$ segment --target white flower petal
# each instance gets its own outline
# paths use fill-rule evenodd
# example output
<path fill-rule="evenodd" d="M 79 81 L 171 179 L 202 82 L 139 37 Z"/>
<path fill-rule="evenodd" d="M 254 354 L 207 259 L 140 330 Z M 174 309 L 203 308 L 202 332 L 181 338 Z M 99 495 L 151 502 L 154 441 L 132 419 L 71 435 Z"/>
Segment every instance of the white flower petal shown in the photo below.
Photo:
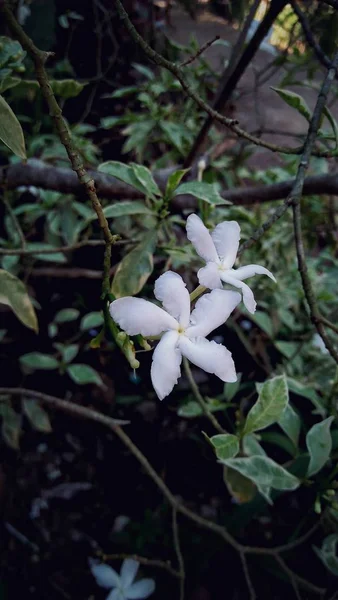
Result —
<path fill-rule="evenodd" d="M 95 578 L 98 585 L 104 588 L 109 589 L 116 586 L 120 586 L 120 577 L 114 569 L 107 565 L 101 563 L 97 564 L 93 561 L 89 561 L 90 569 L 92 573 Z"/>
<path fill-rule="evenodd" d="M 271 278 L 275 283 L 276 280 L 273 274 L 266 268 L 259 265 L 253 264 L 241 267 L 235 270 L 231 270 L 231 276 L 243 281 L 243 280 L 248 278 L 257 274 L 264 274 Z"/>
<path fill-rule="evenodd" d="M 220 277 L 220 272 L 218 266 L 215 262 L 208 262 L 206 266 L 199 269 L 197 275 L 199 283 L 205 287 L 210 289 L 223 288 Z"/>
<path fill-rule="evenodd" d="M 203 336 L 204 337 L 224 323 L 235 308 L 241 301 L 241 294 L 227 290 L 221 290 L 215 289 L 210 293 L 203 295 L 197 302 L 195 308 L 191 314 L 190 320 L 191 326 L 186 330 L 186 334 L 189 338 Z"/>
<path fill-rule="evenodd" d="M 178 325 L 177 321 L 163 309 L 152 303 L 143 299 L 131 297 L 125 297 L 113 301 L 110 305 L 110 314 L 115 322 L 125 331 L 130 335 L 135 335 L 140 334 L 144 336 L 154 336 L 159 334 L 166 330 L 173 329 L 177 329 Z"/>
<path fill-rule="evenodd" d="M 154 580 L 150 579 L 143 579 L 133 584 L 126 592 L 126 598 L 129 600 L 142 600 L 148 598 L 155 590 L 155 584 Z"/>
<path fill-rule="evenodd" d="M 202 257 L 206 262 L 211 261 L 219 263 L 217 252 L 215 246 L 208 229 L 205 226 L 200 218 L 197 215 L 193 214 L 187 218 L 186 225 L 187 237 L 192 243 L 200 257 Z"/>
<path fill-rule="evenodd" d="M 162 302 L 164 307 L 168 313 L 178 320 L 183 327 L 187 327 L 189 322 L 190 310 L 190 296 L 185 283 L 179 274 L 169 271 L 159 277 L 155 282 L 154 293 L 155 297 Z"/>
<path fill-rule="evenodd" d="M 139 567 L 139 563 L 135 560 L 130 558 L 128 558 L 123 561 L 122 566 L 120 572 L 120 576 L 122 587 L 125 589 L 129 587 L 132 583 L 135 578 Z"/>
<path fill-rule="evenodd" d="M 210 341 L 202 337 L 191 340 L 185 336 L 181 336 L 179 343 L 180 350 L 184 356 L 194 364 L 209 373 L 216 374 L 223 382 L 233 382 L 237 381 L 237 377 L 234 362 L 231 354 L 224 345 L 219 344 L 214 341 Z"/>
<path fill-rule="evenodd" d="M 178 345 L 179 334 L 173 331 L 169 331 L 163 335 L 160 341 L 154 351 L 151 369 L 151 377 L 153 386 L 160 400 L 161 400 L 171 393 L 173 388 L 181 374 L 180 366 L 182 358 Z"/>
<path fill-rule="evenodd" d="M 230 269 L 234 264 L 238 251 L 240 236 L 240 227 L 236 221 L 225 221 L 216 226 L 216 228 L 212 231 L 211 236 L 219 256 L 225 269 Z"/>
<path fill-rule="evenodd" d="M 227 271 L 224 273 L 221 272 L 221 277 L 223 282 L 227 283 L 241 289 L 243 296 L 243 300 L 244 304 L 249 312 L 253 314 L 256 309 L 256 304 L 253 293 L 249 287 L 249 286 L 229 274 L 232 271 Z"/>
<path fill-rule="evenodd" d="M 122 589 L 118 588 L 114 588 L 109 594 L 106 599 L 107 600 L 126 600 L 127 596 L 126 597 Z"/>

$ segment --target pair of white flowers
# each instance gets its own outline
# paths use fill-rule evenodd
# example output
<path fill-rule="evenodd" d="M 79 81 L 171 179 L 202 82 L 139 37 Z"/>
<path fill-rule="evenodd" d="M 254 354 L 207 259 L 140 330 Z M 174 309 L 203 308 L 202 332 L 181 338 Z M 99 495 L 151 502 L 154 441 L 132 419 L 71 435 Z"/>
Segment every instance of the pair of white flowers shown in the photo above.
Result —
<path fill-rule="evenodd" d="M 236 221 L 226 221 L 221 223 L 210 233 L 198 216 L 193 214 L 188 217 L 186 225 L 187 236 L 206 265 L 197 272 L 198 280 L 201 285 L 212 290 L 197 301 L 194 309 L 190 313 L 190 296 L 185 284 L 180 275 L 171 271 L 164 273 L 155 281 L 154 294 L 156 299 L 162 302 L 163 308 L 141 298 L 125 297 L 116 300 L 110 304 L 110 314 L 116 323 L 131 336 L 139 334 L 145 337 L 163 335 L 154 352 L 151 370 L 151 377 L 154 388 L 160 400 L 169 395 L 181 374 L 182 355 L 206 372 L 217 375 L 223 382 L 234 382 L 237 378 L 234 364 L 231 353 L 222 345 L 206 339 L 207 335 L 224 323 L 241 300 L 240 293 L 223 289 L 223 282 L 241 290 L 244 303 L 249 312 L 255 313 L 256 304 L 252 290 L 242 281 L 256 274 L 265 274 L 275 281 L 271 272 L 259 265 L 250 265 L 236 269 L 232 268 L 235 262 L 238 250 L 240 237 L 240 227 Z"/>

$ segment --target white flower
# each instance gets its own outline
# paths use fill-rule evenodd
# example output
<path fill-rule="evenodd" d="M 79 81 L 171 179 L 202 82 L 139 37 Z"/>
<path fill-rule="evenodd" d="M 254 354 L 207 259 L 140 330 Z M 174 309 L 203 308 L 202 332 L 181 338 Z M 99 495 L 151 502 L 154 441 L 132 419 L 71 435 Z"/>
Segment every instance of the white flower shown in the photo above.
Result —
<path fill-rule="evenodd" d="M 263 267 L 255 264 L 245 266 L 234 270 L 233 268 L 238 250 L 240 237 L 240 228 L 237 222 L 233 221 L 226 221 L 221 223 L 210 233 L 201 220 L 197 215 L 193 214 L 188 217 L 186 225 L 187 237 L 192 243 L 200 257 L 206 262 L 206 266 L 202 268 L 198 271 L 198 279 L 200 284 L 210 289 L 222 288 L 222 282 L 229 284 L 241 289 L 243 296 L 243 301 L 247 309 L 250 313 L 254 313 L 256 309 L 256 304 L 252 290 L 242 281 L 256 274 L 264 274 L 270 277 L 274 282 L 276 280 L 270 271 Z"/>
<path fill-rule="evenodd" d="M 106 600 L 141 600 L 149 597 L 155 591 L 155 582 L 151 579 L 142 579 L 135 583 L 133 583 L 139 567 L 139 563 L 132 559 L 125 559 L 122 564 L 120 575 L 112 568 L 106 564 L 98 563 L 92 560 L 89 561 L 91 571 L 95 578 L 98 585 L 104 588 L 111 589 Z"/>
<path fill-rule="evenodd" d="M 190 296 L 185 284 L 179 274 L 169 271 L 158 278 L 155 283 L 154 296 L 161 301 L 165 310 L 146 300 L 127 296 L 116 300 L 110 304 L 110 314 L 120 327 L 130 335 L 156 336 L 165 332 L 154 352 L 151 370 L 151 377 L 154 388 L 160 400 L 169 395 L 181 374 L 180 367 L 183 355 L 193 363 L 207 372 L 217 375 L 222 381 L 233 382 L 237 379 L 233 360 L 230 352 L 222 345 L 206 339 L 207 335 L 226 321 L 230 314 L 241 300 L 241 296 L 236 292 L 221 290 L 215 290 L 199 299 L 190 315 Z"/>

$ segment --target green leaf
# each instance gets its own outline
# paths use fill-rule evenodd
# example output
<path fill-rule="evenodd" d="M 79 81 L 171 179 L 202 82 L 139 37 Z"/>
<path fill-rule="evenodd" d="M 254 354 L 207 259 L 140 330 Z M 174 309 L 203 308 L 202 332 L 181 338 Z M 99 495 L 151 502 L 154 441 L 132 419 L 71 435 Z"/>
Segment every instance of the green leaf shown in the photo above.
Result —
<path fill-rule="evenodd" d="M 157 235 L 156 230 L 145 234 L 143 241 L 139 244 L 129 253 L 121 261 L 118 266 L 112 283 L 111 290 L 115 297 L 118 298 L 125 296 L 132 296 L 136 294 L 141 290 L 151 274 L 153 270 L 153 253 L 156 247 Z"/>
<path fill-rule="evenodd" d="M 31 370 L 51 370 L 59 368 L 59 362 L 52 356 L 38 352 L 32 352 L 24 355 L 19 358 L 20 362 L 22 366 L 27 368 Z"/>
<path fill-rule="evenodd" d="M 265 443 L 272 444 L 281 448 L 293 457 L 295 456 L 296 450 L 295 446 L 291 440 L 283 434 L 275 431 L 268 432 L 264 432 L 261 434 L 262 440 Z"/>
<path fill-rule="evenodd" d="M 152 211 L 143 203 L 138 201 L 123 201 L 110 205 L 102 210 L 104 214 L 105 214 L 106 218 L 116 218 L 128 215 L 142 214 L 146 214 L 153 215 Z M 97 219 L 96 215 L 94 215 L 92 219 Z"/>
<path fill-rule="evenodd" d="M 256 487 L 252 481 L 240 473 L 236 470 L 226 466 L 224 466 L 223 475 L 223 479 L 231 496 L 236 499 L 239 504 L 244 504 L 249 502 L 253 499 L 256 494 Z"/>
<path fill-rule="evenodd" d="M 52 262 L 61 264 L 61 263 L 67 263 L 67 259 L 62 252 L 54 252 L 49 254 L 45 253 L 39 253 L 39 250 L 44 250 L 53 249 L 56 247 L 49 244 L 44 243 L 40 242 L 30 242 L 26 244 L 28 250 L 36 250 L 36 254 L 33 255 L 35 259 L 42 261 Z"/>
<path fill-rule="evenodd" d="M 105 96 L 105 97 L 114 98 L 122 98 L 126 96 L 130 95 L 139 91 L 139 88 L 135 86 L 131 86 L 127 87 L 124 87 L 114 91 L 114 92 L 110 94 Z"/>
<path fill-rule="evenodd" d="M 22 128 L 16 116 L 4 98 L 0 94 L 0 140 L 16 155 L 22 159 L 26 160 L 27 156 L 25 146 L 25 142 Z"/>
<path fill-rule="evenodd" d="M 162 193 L 155 181 L 149 169 L 141 165 L 135 163 L 131 163 L 130 167 L 131 166 L 137 179 L 146 190 L 147 188 L 148 195 L 153 196 L 162 196 Z"/>
<path fill-rule="evenodd" d="M 301 421 L 298 415 L 289 403 L 287 405 L 278 421 L 278 424 L 293 443 L 297 449 L 298 446 L 299 437 L 301 426 Z"/>
<path fill-rule="evenodd" d="M 169 176 L 167 181 L 165 193 L 165 196 L 169 201 L 173 195 L 174 192 L 180 183 L 182 179 L 185 175 L 190 169 L 189 167 L 188 169 L 184 169 L 178 170 L 173 173 Z"/>
<path fill-rule="evenodd" d="M 190 418 L 200 417 L 203 413 L 202 409 L 198 402 L 194 401 L 190 401 L 179 407 L 177 414 L 181 417 Z"/>
<path fill-rule="evenodd" d="M 100 312 L 91 312 L 84 316 L 81 321 L 80 327 L 81 331 L 85 331 L 94 328 L 100 327 L 103 323 L 104 322 L 102 313 Z"/>
<path fill-rule="evenodd" d="M 19 442 L 21 431 L 21 424 L 22 422 L 21 415 L 18 415 L 9 404 L 5 403 L 0 403 L 0 415 L 2 418 L 2 435 L 6 443 L 13 449 L 18 450 L 19 448 Z"/>
<path fill-rule="evenodd" d="M 287 381 L 289 390 L 290 391 L 298 395 L 306 398 L 310 400 L 315 407 L 316 407 L 318 412 L 321 416 L 325 416 L 326 410 L 320 397 L 317 393 L 314 388 L 312 384 L 306 385 L 292 378 L 287 377 Z"/>
<path fill-rule="evenodd" d="M 23 402 L 23 406 L 24 412 L 35 430 L 45 433 L 51 433 L 52 429 L 49 417 L 45 410 L 43 409 L 35 399 L 24 399 Z"/>
<path fill-rule="evenodd" d="M 67 346 L 63 346 L 61 351 L 62 355 L 62 358 L 65 363 L 69 363 L 75 358 L 79 351 L 79 344 L 71 344 Z"/>
<path fill-rule="evenodd" d="M 91 366 L 84 364 L 72 364 L 67 367 L 67 372 L 73 381 L 78 385 L 95 384 L 99 386 L 103 386 L 103 383 L 99 375 Z"/>
<path fill-rule="evenodd" d="M 16 86 L 21 82 L 21 79 L 16 77 L 4 77 L 6 78 L 0 80 L 0 94 L 4 93 L 3 92 Z"/>
<path fill-rule="evenodd" d="M 271 488 L 279 490 L 293 490 L 300 486 L 300 480 L 269 458 L 265 456 L 259 456 L 255 455 L 247 458 L 232 458 L 221 462 L 234 469 L 255 483 L 258 489 L 267 500 L 270 501 L 268 490 Z"/>
<path fill-rule="evenodd" d="M 280 97 L 291 107 L 295 109 L 309 122 L 310 122 L 312 114 L 309 108 L 303 98 L 298 94 L 289 90 L 273 87 L 271 85 L 271 89 L 277 92 Z"/>
<path fill-rule="evenodd" d="M 184 145 L 186 134 L 186 129 L 183 125 L 176 123 L 165 121 L 161 121 L 159 124 L 162 130 L 169 140 L 174 147 L 181 153 L 182 153 L 184 149 Z"/>
<path fill-rule="evenodd" d="M 77 97 L 82 91 L 87 84 L 88 83 L 81 83 L 73 79 L 66 79 L 62 80 L 49 80 L 54 93 L 56 96 L 60 96 L 64 99 L 68 99 L 70 98 Z"/>
<path fill-rule="evenodd" d="M 223 460 L 234 457 L 238 454 L 239 450 L 239 441 L 236 435 L 229 434 L 219 434 L 210 438 L 210 442 L 211 442 L 215 449 L 217 458 Z"/>
<path fill-rule="evenodd" d="M 335 149 L 337 148 L 338 144 L 338 126 L 336 120 L 327 106 L 324 106 L 323 111 L 323 113 L 327 118 L 332 128 L 333 133 L 335 138 Z"/>
<path fill-rule="evenodd" d="M 226 399 L 230 402 L 236 395 L 240 387 L 242 374 L 241 373 L 237 373 L 237 381 L 232 383 L 226 383 L 224 386 L 224 392 L 223 392 Z"/>
<path fill-rule="evenodd" d="M 56 315 L 55 314 L 54 321 L 59 324 L 73 321 L 77 319 L 80 313 L 77 309 L 69 308 L 68 308 L 60 310 Z"/>
<path fill-rule="evenodd" d="M 174 192 L 173 196 L 188 194 L 192 195 L 212 205 L 230 204 L 232 203 L 222 198 L 219 193 L 214 184 L 203 182 L 194 181 L 181 184 Z"/>
<path fill-rule="evenodd" d="M 242 442 L 243 442 L 243 449 L 244 453 L 248 456 L 256 456 L 254 455 L 266 456 L 266 452 L 265 451 L 261 446 L 257 438 L 254 434 L 244 435 Z"/>
<path fill-rule="evenodd" d="M 123 163 L 116 161 L 108 161 L 98 166 L 98 171 L 102 172 L 114 177 L 135 188 L 143 194 L 148 196 L 148 191 L 135 175 L 133 168 Z"/>
<path fill-rule="evenodd" d="M 334 533 L 326 537 L 322 545 L 321 549 L 314 546 L 313 548 L 316 553 L 328 570 L 336 576 L 338 576 L 338 561 L 337 552 L 338 534 Z"/>
<path fill-rule="evenodd" d="M 335 417 L 331 416 L 320 422 L 314 425 L 308 432 L 306 438 L 306 443 L 310 456 L 310 462 L 308 467 L 307 476 L 310 477 L 320 471 L 325 464 L 329 459 L 332 447 L 332 440 L 330 432 L 331 424 Z"/>
<path fill-rule="evenodd" d="M 23 324 L 37 333 L 38 331 L 38 324 L 36 314 L 30 299 L 26 291 L 24 284 L 15 276 L 4 270 L 0 269 L 0 303 L 4 304 L 10 307 L 18 318 Z"/>
<path fill-rule="evenodd" d="M 266 381 L 260 389 L 258 399 L 247 415 L 246 421 L 243 433 L 246 434 L 265 428 L 279 420 L 279 419 L 288 403 L 288 390 L 286 378 L 283 374 L 282 376 L 278 376 Z"/>

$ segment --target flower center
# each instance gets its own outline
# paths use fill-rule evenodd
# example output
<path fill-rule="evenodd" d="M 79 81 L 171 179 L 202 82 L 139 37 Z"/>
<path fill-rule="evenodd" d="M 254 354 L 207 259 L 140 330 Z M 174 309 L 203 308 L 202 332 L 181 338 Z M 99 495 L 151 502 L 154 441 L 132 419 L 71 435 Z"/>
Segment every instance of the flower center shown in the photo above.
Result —
<path fill-rule="evenodd" d="M 178 330 L 177 330 L 180 336 L 181 335 L 185 333 L 185 328 L 183 326 L 179 325 Z"/>

